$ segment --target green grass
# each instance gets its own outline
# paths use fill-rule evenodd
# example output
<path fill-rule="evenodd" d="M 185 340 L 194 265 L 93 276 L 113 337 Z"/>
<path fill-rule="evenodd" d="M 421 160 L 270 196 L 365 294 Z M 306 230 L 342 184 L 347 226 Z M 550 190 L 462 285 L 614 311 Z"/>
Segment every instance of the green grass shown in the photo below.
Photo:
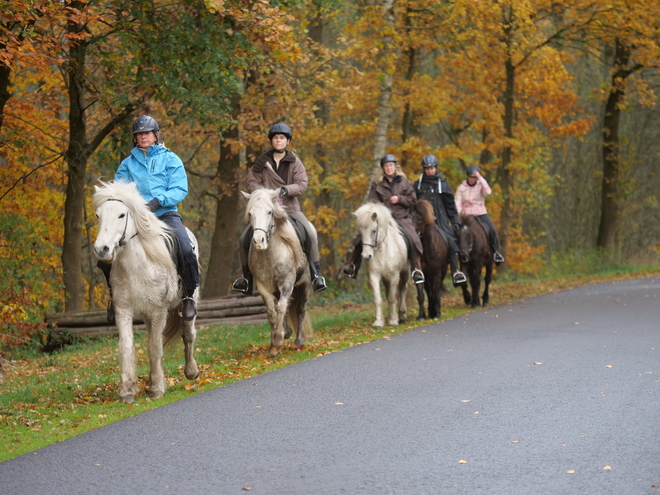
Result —
<path fill-rule="evenodd" d="M 163 362 L 168 385 L 164 398 L 152 402 L 145 393 L 148 370 L 145 335 L 141 332 L 136 333 L 139 383 L 143 391 L 132 404 L 119 403 L 117 396 L 117 385 L 119 377 L 116 337 L 88 339 L 51 354 L 40 353 L 29 347 L 12 349 L 9 360 L 5 361 L 5 381 L 0 387 L 0 443 L 6 447 L 0 451 L 0 462 L 124 418 L 230 383 L 355 345 L 411 329 L 430 322 L 416 322 L 416 302 L 410 290 L 408 323 L 396 327 L 372 328 L 373 309 L 365 283 L 358 280 L 342 292 L 338 291 L 312 297 L 311 311 L 315 334 L 303 351 L 296 350 L 289 341 L 280 356 L 273 358 L 266 354 L 270 341 L 268 325 L 198 327 L 196 358 L 200 367 L 200 377 L 192 382 L 183 377 L 183 347 L 166 354 Z M 643 267 L 626 267 L 594 275 L 565 278 L 550 278 L 523 279 L 506 274 L 495 279 L 491 287 L 491 307 L 588 283 L 649 275 L 660 275 L 660 266 Z M 467 313 L 459 289 L 452 289 L 443 298 L 442 321 Z"/>

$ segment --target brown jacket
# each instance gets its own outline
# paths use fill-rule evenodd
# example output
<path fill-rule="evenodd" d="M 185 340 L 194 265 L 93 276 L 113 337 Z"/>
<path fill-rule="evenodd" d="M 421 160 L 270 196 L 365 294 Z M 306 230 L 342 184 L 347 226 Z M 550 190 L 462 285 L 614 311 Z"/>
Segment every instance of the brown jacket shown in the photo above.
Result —
<path fill-rule="evenodd" d="M 398 175 L 389 183 L 385 177 L 379 182 L 373 182 L 368 197 L 368 201 L 383 204 L 391 211 L 392 215 L 399 225 L 404 228 L 413 240 L 417 251 L 421 256 L 423 249 L 414 225 L 414 213 L 417 200 L 415 192 L 410 181 L 402 176 Z M 393 196 L 398 196 L 398 202 L 392 205 L 389 200 Z"/>
<path fill-rule="evenodd" d="M 287 162 L 288 170 L 286 181 L 279 176 L 275 169 L 275 161 L 273 157 L 273 149 L 259 156 L 249 171 L 247 182 L 248 190 L 251 193 L 258 189 L 267 189 L 280 190 L 283 186 L 286 190 L 286 195 L 280 198 L 283 206 L 287 212 L 300 211 L 301 207 L 297 198 L 306 192 L 308 185 L 306 170 L 302 162 L 293 151 L 287 151 L 285 155 L 280 161 L 280 166 Z"/>

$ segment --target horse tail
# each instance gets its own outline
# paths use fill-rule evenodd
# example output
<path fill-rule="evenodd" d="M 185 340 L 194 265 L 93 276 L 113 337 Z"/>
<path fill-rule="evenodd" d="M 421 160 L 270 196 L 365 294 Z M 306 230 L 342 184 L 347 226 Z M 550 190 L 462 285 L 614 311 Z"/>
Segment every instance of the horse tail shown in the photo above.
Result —
<path fill-rule="evenodd" d="M 169 309 L 165 327 L 163 331 L 163 347 L 166 349 L 171 349 L 178 340 L 182 338 L 183 332 L 184 321 L 177 308 Z"/>

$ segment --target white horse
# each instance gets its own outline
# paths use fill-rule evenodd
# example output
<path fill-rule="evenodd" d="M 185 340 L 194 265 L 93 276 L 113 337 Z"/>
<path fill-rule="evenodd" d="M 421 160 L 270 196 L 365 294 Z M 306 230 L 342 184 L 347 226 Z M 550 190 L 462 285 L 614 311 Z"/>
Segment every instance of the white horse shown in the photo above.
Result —
<path fill-rule="evenodd" d="M 357 217 L 357 227 L 362 239 L 362 257 L 366 262 L 370 281 L 374 294 L 376 318 L 372 326 L 379 327 L 384 326 L 380 282 L 383 282 L 388 303 L 388 325 L 397 325 L 406 321 L 406 304 L 407 284 L 410 274 L 410 265 L 406 243 L 397 223 L 386 206 L 378 203 L 367 203 L 352 213 Z"/>
<path fill-rule="evenodd" d="M 166 385 L 162 362 L 163 350 L 182 336 L 185 348 L 185 377 L 192 380 L 198 377 L 199 371 L 193 355 L 194 343 L 196 336 L 194 320 L 185 322 L 177 309 L 182 299 L 182 288 L 170 250 L 175 242 L 166 224 L 162 222 L 149 210 L 134 183 L 116 182 L 102 184 L 94 188 L 93 205 L 99 221 L 99 232 L 94 247 L 94 253 L 101 260 L 112 264 L 110 279 L 117 326 L 119 333 L 119 360 L 121 371 L 119 394 L 121 402 L 131 403 L 139 391 L 133 337 L 133 317 L 142 317 L 146 325 L 150 366 L 149 395 L 153 398 L 162 398 Z M 197 242 L 193 234 L 187 230 L 197 256 Z M 199 298 L 199 289 L 192 295 L 196 303 Z"/>
<path fill-rule="evenodd" d="M 290 337 L 292 330 L 287 319 L 287 314 L 296 334 L 295 346 L 302 350 L 307 339 L 312 333 L 311 321 L 306 309 L 306 305 L 311 285 L 310 273 L 306 255 L 303 251 L 295 230 L 285 210 L 277 201 L 280 192 L 267 189 L 260 189 L 250 194 L 241 192 L 248 201 L 244 220 L 250 223 L 253 229 L 253 235 L 248 256 L 248 264 L 258 290 L 264 300 L 271 329 L 271 344 L 269 350 L 270 355 L 275 356 L 281 352 L 284 339 Z"/>

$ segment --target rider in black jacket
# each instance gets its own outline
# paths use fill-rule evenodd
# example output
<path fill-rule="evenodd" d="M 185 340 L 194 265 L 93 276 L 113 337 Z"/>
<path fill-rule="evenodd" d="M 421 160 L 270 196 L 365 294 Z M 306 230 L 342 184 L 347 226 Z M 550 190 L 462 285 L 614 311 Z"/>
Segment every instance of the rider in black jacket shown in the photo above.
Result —
<path fill-rule="evenodd" d="M 418 199 L 424 199 L 433 204 L 437 224 L 444 236 L 449 247 L 449 262 L 452 273 L 453 286 L 457 286 L 466 283 L 466 275 L 458 269 L 458 247 L 455 233 L 460 227 L 460 222 L 452 190 L 446 180 L 437 169 L 438 161 L 434 155 L 427 155 L 422 160 L 423 173 L 413 186 Z"/>

